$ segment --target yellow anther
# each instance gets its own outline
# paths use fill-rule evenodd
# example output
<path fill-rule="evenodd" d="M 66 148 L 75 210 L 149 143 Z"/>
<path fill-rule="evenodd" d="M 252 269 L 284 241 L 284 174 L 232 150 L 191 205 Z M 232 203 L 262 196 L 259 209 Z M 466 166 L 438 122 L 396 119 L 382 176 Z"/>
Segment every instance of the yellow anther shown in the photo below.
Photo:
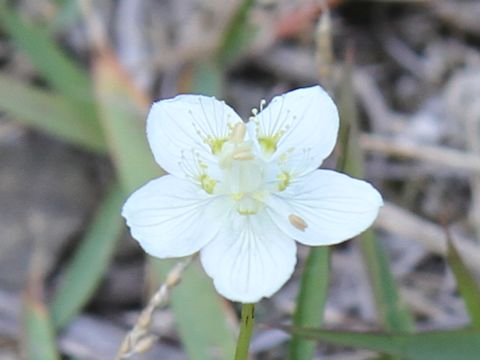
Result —
<path fill-rule="evenodd" d="M 304 232 L 308 225 L 305 221 L 305 220 L 298 216 L 294 214 L 290 214 L 288 217 L 289 220 L 292 225 L 299 230 L 303 232 Z"/>
<path fill-rule="evenodd" d="M 211 150 L 214 155 L 219 155 L 221 152 L 223 148 L 223 146 L 228 139 L 226 138 L 216 138 L 210 137 L 204 140 L 204 142 L 210 146 Z"/>
<path fill-rule="evenodd" d="M 282 136 L 285 134 L 285 131 L 281 131 L 269 136 L 260 136 L 259 135 L 258 140 L 262 149 L 266 154 L 271 155 L 277 150 L 277 145 Z"/>
<path fill-rule="evenodd" d="M 232 131 L 232 134 L 230 139 L 233 143 L 238 144 L 242 143 L 246 134 L 246 127 L 244 123 L 242 122 L 238 122 L 240 123 L 236 123 Z"/>
<path fill-rule="evenodd" d="M 284 171 L 276 177 L 281 181 L 279 182 L 278 187 L 279 191 L 283 191 L 289 186 L 291 181 L 291 177 L 290 173 Z"/>
<path fill-rule="evenodd" d="M 201 187 L 209 194 L 212 194 L 215 188 L 217 181 L 213 179 L 206 174 L 204 173 L 199 176 L 199 179 Z"/>

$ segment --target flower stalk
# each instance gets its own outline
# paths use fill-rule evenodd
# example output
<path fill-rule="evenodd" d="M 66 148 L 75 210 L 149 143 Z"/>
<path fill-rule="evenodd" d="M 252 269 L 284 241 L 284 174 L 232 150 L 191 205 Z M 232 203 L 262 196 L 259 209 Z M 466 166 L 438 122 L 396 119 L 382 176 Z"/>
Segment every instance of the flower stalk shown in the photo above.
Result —
<path fill-rule="evenodd" d="M 252 334 L 255 320 L 254 316 L 254 312 L 255 304 L 242 304 L 241 316 L 240 333 L 238 337 L 235 355 L 235 360 L 247 360 L 248 356 L 250 341 Z"/>

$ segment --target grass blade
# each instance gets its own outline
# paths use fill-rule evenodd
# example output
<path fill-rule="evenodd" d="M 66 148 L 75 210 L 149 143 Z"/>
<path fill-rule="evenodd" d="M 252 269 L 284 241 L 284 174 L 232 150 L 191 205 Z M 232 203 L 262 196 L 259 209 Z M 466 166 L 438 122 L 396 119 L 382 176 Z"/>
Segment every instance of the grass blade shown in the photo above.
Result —
<path fill-rule="evenodd" d="M 452 270 L 456 280 L 459 291 L 465 303 L 466 308 L 470 317 L 472 324 L 476 329 L 480 329 L 480 288 L 473 275 L 466 266 L 454 244 L 450 236 L 448 236 L 448 245 L 447 260 Z"/>
<path fill-rule="evenodd" d="M 0 109 L 5 111 L 17 120 L 26 125 L 34 127 L 49 134 L 97 152 L 104 152 L 106 149 L 104 142 L 102 131 L 94 119 L 88 117 L 78 105 L 61 96 L 52 94 L 34 87 L 25 84 L 9 76 L 0 75 Z"/>
<path fill-rule="evenodd" d="M 480 332 L 477 330 L 462 330 L 425 332 L 417 334 L 389 334 L 350 332 L 333 331 L 318 329 L 284 327 L 285 330 L 293 334 L 337 345 L 356 347 L 363 348 L 383 353 L 403 359 L 412 360 L 449 360 L 453 359 L 472 360 L 478 359 L 478 355 L 480 352 Z"/>
<path fill-rule="evenodd" d="M 59 360 L 60 358 L 56 346 L 53 328 L 49 318 L 45 307 L 41 304 L 30 299 L 27 299 L 24 304 L 24 333 L 25 337 L 24 342 L 25 351 L 27 360 Z"/>
<path fill-rule="evenodd" d="M 389 260 L 383 248 L 376 238 L 374 232 L 370 229 L 361 235 L 361 248 L 363 256 L 373 288 L 380 321 L 385 329 L 399 331 L 413 331 L 413 320 L 409 311 L 400 296 L 390 266 Z M 358 114 L 352 84 L 352 65 L 347 63 L 344 73 L 344 80 L 340 92 L 340 114 L 342 121 L 342 126 L 340 138 L 346 139 L 342 144 L 347 144 L 343 149 L 342 156 L 339 160 L 345 172 L 353 177 L 364 178 L 364 161 L 362 152 L 358 144 Z"/>
<path fill-rule="evenodd" d="M 125 196 L 119 185 L 115 185 L 110 190 L 100 207 L 82 242 L 76 251 L 72 260 L 67 266 L 64 278 L 54 294 L 50 309 L 53 322 L 56 328 L 61 328 L 67 324 L 82 308 L 88 301 L 100 282 L 110 262 L 117 242 L 124 228 L 123 222 L 119 215 Z"/>
<path fill-rule="evenodd" d="M 33 258 L 26 291 L 23 300 L 22 337 L 22 348 L 24 356 L 26 360 L 61 360 L 57 350 L 56 341 L 54 331 L 49 314 L 43 302 L 43 280 L 37 259 Z M 35 252 L 35 257 L 39 254 Z"/>
<path fill-rule="evenodd" d="M 66 96 L 84 102 L 89 102 L 93 112 L 93 96 L 91 84 L 88 75 L 66 57 L 64 53 L 54 42 L 50 37 L 45 29 L 39 28 L 23 21 L 14 11 L 10 10 L 5 0 L 0 0 L 0 19 L 4 29 L 8 32 L 14 42 L 20 49 L 26 53 L 33 64 L 53 87 Z"/>
<path fill-rule="evenodd" d="M 161 172 L 158 166 L 154 163 L 146 140 L 144 120 L 147 103 L 143 97 L 136 92 L 128 78 L 124 74 L 113 55 L 104 53 L 97 61 L 94 74 L 97 94 L 100 103 L 101 115 L 111 152 L 124 189 L 129 192 L 133 191 L 149 179 L 160 176 Z M 226 354 L 226 358 L 233 354 L 234 340 L 232 332 L 228 331 L 228 323 L 226 319 L 225 306 L 220 303 L 220 299 L 213 289 L 211 280 L 199 269 L 187 270 L 182 277 L 182 284 L 176 289 L 172 299 L 172 306 L 182 340 L 192 359 L 212 359 L 216 350 Z M 153 269 L 157 275 L 166 274 L 172 265 L 172 261 L 165 261 L 151 261 Z"/>
<path fill-rule="evenodd" d="M 136 90 L 121 67 L 111 54 L 99 57 L 95 63 L 94 72 L 95 82 L 101 120 L 105 132 L 108 145 L 121 183 L 127 193 L 131 192 L 149 180 L 162 174 L 161 170 L 155 163 L 149 149 L 146 137 L 144 120 L 149 101 Z"/>
<path fill-rule="evenodd" d="M 248 15 L 250 10 L 255 4 L 255 0 L 243 0 L 239 5 L 226 28 L 217 53 L 217 59 L 222 66 L 229 64 L 246 50 L 254 38 L 255 31 L 248 22 Z"/>
<path fill-rule="evenodd" d="M 391 331 L 403 331 L 408 332 L 414 330 L 413 320 L 408 308 L 404 301 L 401 298 L 394 279 L 390 269 L 390 263 L 383 247 L 376 238 L 373 230 L 369 229 L 362 236 L 361 245 L 362 253 L 366 263 L 377 306 L 377 311 L 381 320 L 384 329 Z"/>
<path fill-rule="evenodd" d="M 323 320 L 324 308 L 327 296 L 330 273 L 330 249 L 327 247 L 317 247 L 310 250 L 302 275 L 299 293 L 297 300 L 297 305 L 293 319 L 293 325 L 300 327 L 307 327 L 320 326 Z M 289 359 L 312 359 L 314 354 L 316 345 L 315 341 L 306 340 L 297 336 L 293 336 L 289 348 Z"/>

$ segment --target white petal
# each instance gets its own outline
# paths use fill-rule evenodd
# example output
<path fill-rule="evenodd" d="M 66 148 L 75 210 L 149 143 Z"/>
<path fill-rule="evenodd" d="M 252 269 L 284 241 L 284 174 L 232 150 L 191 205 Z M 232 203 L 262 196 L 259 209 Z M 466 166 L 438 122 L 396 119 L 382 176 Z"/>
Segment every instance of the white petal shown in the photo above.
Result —
<path fill-rule="evenodd" d="M 267 146 L 272 153 L 270 159 L 285 162 L 285 167 L 298 176 L 302 175 L 318 168 L 322 162 L 332 151 L 335 145 L 339 126 L 339 120 L 337 108 L 327 93 L 318 85 L 313 87 L 298 89 L 276 97 L 272 101 L 265 109 L 258 114 L 256 122 L 256 130 L 257 138 L 261 145 L 262 141 L 267 141 Z M 277 145 L 272 147 L 265 138 L 270 138 Z M 264 152 L 268 159 L 268 151 Z"/>
<path fill-rule="evenodd" d="M 377 216 L 379 209 L 383 204 L 382 198 L 378 191 L 367 182 L 355 179 L 343 174 L 327 170 L 318 170 L 300 179 L 284 191 L 273 195 L 268 200 L 267 211 L 279 228 L 289 236 L 306 245 L 328 245 L 338 243 L 353 237 L 363 231 L 371 225 Z M 307 225 L 302 231 L 301 219 Z"/>
<path fill-rule="evenodd" d="M 134 192 L 128 199 L 123 208 L 122 214 L 131 230 L 131 234 L 150 255 L 161 258 L 187 256 L 198 251 L 216 235 L 229 212 L 229 202 L 221 197 L 214 197 L 208 195 L 193 184 L 170 175 L 166 175 L 158 179 L 153 180 Z"/>
<path fill-rule="evenodd" d="M 250 216 L 237 216 L 227 226 L 223 228 L 213 241 L 201 250 L 201 262 L 208 275 L 212 277 L 217 291 L 228 299 L 245 303 L 253 303 L 258 301 L 263 297 L 269 297 L 274 293 L 291 277 L 296 261 L 296 246 L 294 241 L 282 234 L 265 214 L 258 214 Z"/>
<path fill-rule="evenodd" d="M 219 173 L 218 166 L 218 161 L 214 153 L 229 136 L 234 124 L 242 121 L 236 113 L 229 106 L 213 97 L 208 97 L 197 95 L 179 95 L 174 98 L 157 102 L 152 107 L 147 119 L 147 135 L 151 149 L 158 164 L 169 173 L 183 178 L 196 179 L 205 169 L 205 164 L 208 168 L 205 172 L 215 179 Z"/>

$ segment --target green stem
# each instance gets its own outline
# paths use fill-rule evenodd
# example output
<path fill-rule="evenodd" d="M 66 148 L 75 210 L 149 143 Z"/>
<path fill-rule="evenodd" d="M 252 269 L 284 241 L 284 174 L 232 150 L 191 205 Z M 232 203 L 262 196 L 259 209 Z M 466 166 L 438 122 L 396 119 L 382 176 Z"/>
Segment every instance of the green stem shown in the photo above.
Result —
<path fill-rule="evenodd" d="M 237 341 L 237 345 L 235 355 L 235 360 L 248 360 L 248 353 L 250 342 L 251 337 L 253 330 L 255 320 L 254 316 L 254 312 L 255 304 L 242 304 L 241 317 L 240 333 Z"/>

